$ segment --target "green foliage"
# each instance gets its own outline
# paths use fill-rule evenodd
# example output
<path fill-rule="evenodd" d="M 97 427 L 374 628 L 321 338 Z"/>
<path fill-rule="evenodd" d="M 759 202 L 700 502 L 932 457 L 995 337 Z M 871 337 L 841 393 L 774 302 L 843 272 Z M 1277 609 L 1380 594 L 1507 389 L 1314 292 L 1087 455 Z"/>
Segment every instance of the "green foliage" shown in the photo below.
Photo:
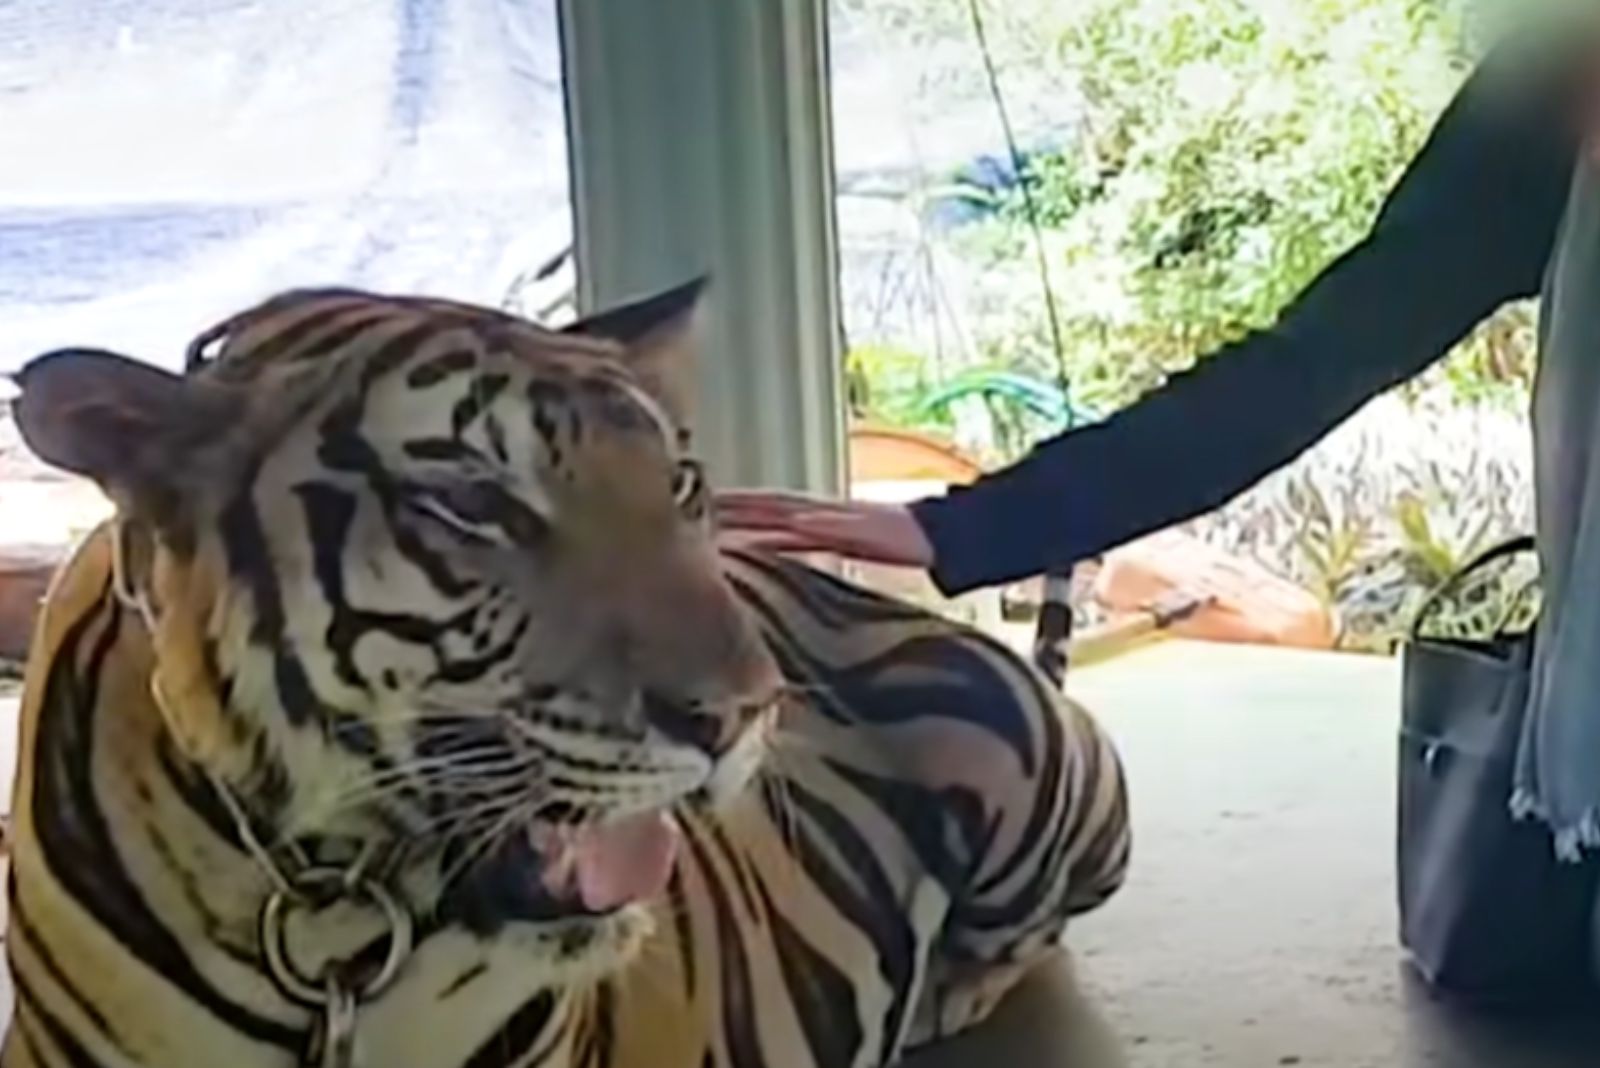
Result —
<path fill-rule="evenodd" d="M 1368 230 L 1383 197 L 1464 75 L 1454 22 L 1435 8 L 1397 0 L 1074 0 L 1055 5 L 1055 60 L 1078 74 L 1083 137 L 1034 175 L 1035 195 L 1052 230 L 1053 259 L 1065 268 L 1060 293 L 1080 371 L 1106 386 L 1107 400 L 1124 403 L 1168 374 L 1273 321 L 1284 305 Z M 1014 198 L 1003 226 L 1017 226 L 1020 198 Z"/>
<path fill-rule="evenodd" d="M 987 0 L 980 0 L 1003 85 L 1044 66 L 1074 88 L 1050 108 L 1078 131 L 1061 152 L 1033 161 L 1028 171 L 1063 320 L 1069 373 L 1078 396 L 1101 407 L 1122 406 L 1182 368 L 1274 320 L 1286 303 L 1366 233 L 1384 196 L 1468 70 L 1458 3 L 1415 0 Z M 972 305 L 979 320 L 976 360 L 1055 377 L 1058 372 L 1020 195 L 1010 195 L 992 221 L 957 237 L 959 253 L 985 268 Z M 1467 402 L 1519 396 L 1526 382 L 1530 332 L 1526 311 L 1496 320 L 1413 392 L 1442 389 Z M 836 0 L 836 8 L 898 38 L 972 40 L 967 0 Z"/>
<path fill-rule="evenodd" d="M 1404 635 L 1421 604 L 1484 549 L 1532 528 L 1532 503 L 1526 430 L 1520 418 L 1496 409 L 1417 412 L 1407 421 L 1401 403 L 1393 399 L 1367 411 L 1293 466 L 1274 475 L 1223 508 L 1190 524 L 1190 531 L 1228 552 L 1249 556 L 1317 593 L 1340 620 L 1341 645 L 1352 650 L 1385 651 Z M 1492 633 L 1512 608 L 1527 609 L 1523 580 L 1504 581 L 1503 569 L 1493 569 L 1454 591 L 1433 614 L 1431 630 L 1480 636 Z"/>
<path fill-rule="evenodd" d="M 997 464 L 1026 451 L 1034 443 L 1063 429 L 1066 415 L 1036 410 L 1039 406 L 1017 402 L 1013 391 L 998 387 L 997 380 L 1011 379 L 1004 368 L 979 365 L 968 368 L 951 381 L 942 383 L 931 378 L 927 361 L 913 351 L 886 345 L 866 345 L 853 348 L 846 358 L 846 391 L 852 416 L 879 424 L 936 432 L 954 439 L 977 459 Z M 1031 383 L 1039 392 L 1052 393 L 1052 387 L 1037 381 Z"/>
<path fill-rule="evenodd" d="M 1532 300 L 1511 304 L 1478 326 L 1446 360 L 1401 388 L 1406 398 L 1419 403 L 1435 396 L 1447 403 L 1470 405 L 1491 405 L 1525 411 L 1530 399 L 1537 347 L 1537 305 Z"/>
<path fill-rule="evenodd" d="M 1031 159 L 1025 173 L 1058 303 L 1073 402 L 1107 412 L 1127 404 L 1165 379 L 1275 320 L 1287 303 L 1367 233 L 1382 201 L 1467 73 L 1485 27 L 1466 25 L 1465 0 L 980 0 L 1003 86 L 1037 84 L 1040 70 L 1070 88 L 1047 109 L 1074 129 L 1061 151 Z M 1210 541 L 1251 555 L 1318 592 L 1341 620 L 1348 648 L 1387 649 L 1431 591 L 1485 545 L 1529 528 L 1527 473 L 1463 435 L 1442 460 L 1387 446 L 1342 455 L 1323 449 L 1193 527 Z M 941 240 L 966 277 L 961 299 L 971 345 L 964 364 L 946 362 L 945 376 L 1003 367 L 1054 382 L 1062 370 L 1048 326 L 1025 197 L 1016 191 L 996 198 L 990 216 Z M 1477 328 L 1452 356 L 1399 391 L 1411 418 L 1424 425 L 1457 412 L 1526 410 L 1537 324 L 1527 304 L 1510 307 Z M 973 41 L 967 0 L 834 0 L 835 8 L 903 41 Z M 1446 628 L 1467 629 L 1509 605 L 1524 612 L 1523 586 L 1493 580 L 1462 591 L 1440 618 Z M 914 425 L 929 418 L 914 398 L 942 385 L 896 364 L 873 394 L 900 398 L 881 410 Z M 1040 431 L 1001 413 L 991 419 L 988 455 L 1006 460 L 1021 453 Z M 976 73 L 982 60 L 973 46 L 968 60 Z M 887 367 L 877 356 L 859 366 Z"/>
<path fill-rule="evenodd" d="M 887 425 L 933 429 L 924 413 L 926 401 L 938 384 L 931 376 L 929 362 L 920 353 L 886 344 L 869 344 L 854 347 L 846 356 L 845 383 L 851 415 Z"/>
<path fill-rule="evenodd" d="M 1302 475 L 1287 480 L 1284 507 L 1292 521 L 1284 525 L 1291 531 L 1290 543 L 1301 556 L 1301 567 L 1310 587 L 1329 608 L 1336 608 L 1341 598 L 1360 572 L 1368 548 L 1374 537 L 1373 517 L 1349 506 L 1349 502 L 1322 491 L 1313 478 Z"/>

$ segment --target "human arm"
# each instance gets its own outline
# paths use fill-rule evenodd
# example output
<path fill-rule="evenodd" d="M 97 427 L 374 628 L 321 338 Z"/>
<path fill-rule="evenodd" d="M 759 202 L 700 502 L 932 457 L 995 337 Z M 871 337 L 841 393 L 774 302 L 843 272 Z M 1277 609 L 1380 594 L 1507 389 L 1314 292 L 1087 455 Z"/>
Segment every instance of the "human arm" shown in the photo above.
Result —
<path fill-rule="evenodd" d="M 909 509 L 931 547 L 935 582 L 948 594 L 1011 580 L 1086 557 L 1213 509 L 1300 454 L 1372 397 L 1423 370 L 1503 302 L 1537 292 L 1564 206 L 1578 148 L 1574 122 L 1542 95 L 1544 85 L 1502 82 L 1500 69 L 1486 65 L 1465 85 L 1387 200 L 1369 236 L 1339 259 L 1290 305 L 1275 326 L 1227 347 L 1100 424 L 1054 438 L 1012 467 Z"/>
<path fill-rule="evenodd" d="M 1566 106 L 1579 61 L 1542 52 L 1534 64 L 1514 68 L 1512 49 L 1504 45 L 1465 85 L 1387 200 L 1369 236 L 1339 259 L 1290 305 L 1276 325 L 1226 348 L 1104 422 L 1045 442 L 1022 461 L 975 484 L 905 508 L 857 503 L 836 504 L 770 495 L 730 495 L 721 505 L 725 524 L 761 532 L 773 548 L 835 551 L 872 560 L 927 567 L 946 594 L 1011 580 L 1069 563 L 1214 508 L 1303 451 L 1376 394 L 1426 368 L 1499 304 L 1537 292 L 1564 205 L 1577 151 L 1577 125 Z"/>

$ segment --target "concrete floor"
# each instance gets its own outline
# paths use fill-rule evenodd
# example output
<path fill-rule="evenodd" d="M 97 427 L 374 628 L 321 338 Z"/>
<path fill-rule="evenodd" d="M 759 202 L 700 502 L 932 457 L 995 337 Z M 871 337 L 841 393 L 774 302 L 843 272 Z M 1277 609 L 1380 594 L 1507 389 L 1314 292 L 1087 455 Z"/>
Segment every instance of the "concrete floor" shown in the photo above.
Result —
<path fill-rule="evenodd" d="M 1158 644 L 1071 675 L 1070 691 L 1094 710 L 1119 741 L 1130 775 L 1137 836 L 1132 878 L 1121 896 L 1074 928 L 1068 938 L 1137 1068 L 1248 1068 L 1296 1065 L 1302 1068 L 1595 1068 L 1600 1065 L 1600 1021 L 1503 1025 L 1454 1017 L 1408 981 L 1395 940 L 1393 861 L 1398 663 L 1376 659 L 1175 642 Z"/>
<path fill-rule="evenodd" d="M 1072 674 L 1071 691 L 1097 713 L 1119 741 L 1131 777 L 1138 839 L 1130 884 L 1108 907 L 1078 923 L 1068 935 L 1085 978 L 1125 1042 L 1134 1068 L 1600 1068 L 1600 1021 L 1508 1026 L 1453 1017 L 1406 981 L 1395 941 L 1392 870 L 1397 665 L 1383 660 L 1165 642 Z M 12 705 L 0 691 L 0 788 L 10 784 Z M 0 1020 L 9 1015 L 10 990 L 0 973 Z"/>

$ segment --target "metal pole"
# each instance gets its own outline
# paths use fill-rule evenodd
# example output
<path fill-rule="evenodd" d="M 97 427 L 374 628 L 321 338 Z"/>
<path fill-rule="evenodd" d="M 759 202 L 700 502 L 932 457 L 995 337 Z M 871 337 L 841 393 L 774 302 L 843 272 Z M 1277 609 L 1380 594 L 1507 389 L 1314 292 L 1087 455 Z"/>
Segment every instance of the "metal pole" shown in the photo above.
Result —
<path fill-rule="evenodd" d="M 838 494 L 844 483 L 844 431 L 826 38 L 825 0 L 560 0 L 573 188 L 580 307 L 586 312 L 708 273 L 712 279 L 695 439 L 718 484 L 774 486 Z"/>

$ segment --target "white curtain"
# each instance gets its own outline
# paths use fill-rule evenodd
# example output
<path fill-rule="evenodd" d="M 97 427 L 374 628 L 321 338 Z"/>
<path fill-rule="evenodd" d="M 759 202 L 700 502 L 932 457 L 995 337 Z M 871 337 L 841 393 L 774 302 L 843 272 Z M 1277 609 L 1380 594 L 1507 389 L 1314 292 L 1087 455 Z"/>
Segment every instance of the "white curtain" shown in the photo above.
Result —
<path fill-rule="evenodd" d="M 439 294 L 499 304 L 527 304 L 530 276 L 571 242 L 559 51 L 553 0 L 348 0 L 300 5 L 241 0 L 8 0 L 0 4 L 0 372 L 45 349 L 70 344 L 109 346 L 173 367 L 187 338 L 222 315 L 282 287 L 332 283 Z"/>

